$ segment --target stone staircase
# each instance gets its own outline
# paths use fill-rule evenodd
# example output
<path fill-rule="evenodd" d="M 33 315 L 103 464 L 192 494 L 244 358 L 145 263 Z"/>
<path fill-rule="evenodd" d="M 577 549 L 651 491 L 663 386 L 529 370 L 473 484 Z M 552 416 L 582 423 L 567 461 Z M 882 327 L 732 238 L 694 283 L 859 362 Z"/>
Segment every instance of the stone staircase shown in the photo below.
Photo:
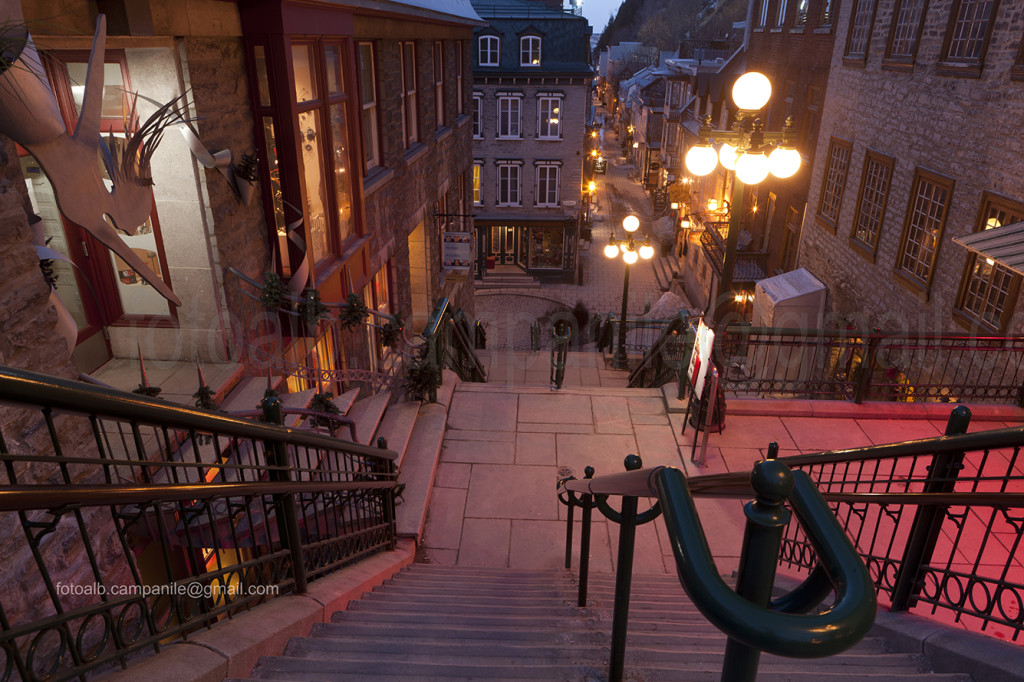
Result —
<path fill-rule="evenodd" d="M 292 637 L 282 656 L 261 656 L 247 680 L 375 680 L 557 680 L 594 682 L 607 679 L 614 583 L 613 574 L 591 574 L 588 608 L 576 608 L 576 579 L 567 571 L 531 571 L 413 564 L 326 621 L 314 625 L 308 637 Z M 676 578 L 666 575 L 639 575 L 634 578 L 624 679 L 645 682 L 719 679 L 726 639 L 688 601 Z M 928 661 L 921 655 L 893 653 L 886 639 L 870 636 L 845 653 L 825 659 L 792 659 L 762 655 L 758 677 L 759 681 L 827 682 L 856 679 L 889 682 L 920 680 L 967 682 L 970 675 L 929 672 Z M 240 682 L 240 678 L 229 678 L 224 682 Z"/>
<path fill-rule="evenodd" d="M 474 280 L 474 285 L 477 290 L 500 289 L 539 289 L 541 285 L 539 281 L 522 270 L 505 266 L 502 270 L 486 271 L 483 280 Z"/>

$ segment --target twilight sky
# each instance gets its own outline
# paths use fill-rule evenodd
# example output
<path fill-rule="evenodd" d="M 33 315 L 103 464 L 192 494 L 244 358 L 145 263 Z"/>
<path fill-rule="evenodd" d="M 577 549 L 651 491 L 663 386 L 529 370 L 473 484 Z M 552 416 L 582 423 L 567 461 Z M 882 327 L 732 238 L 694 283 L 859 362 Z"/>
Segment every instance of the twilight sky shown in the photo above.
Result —
<path fill-rule="evenodd" d="M 610 15 L 617 10 L 623 0 L 583 0 L 583 14 L 588 20 L 595 34 L 599 33 L 604 29 L 608 22 Z"/>

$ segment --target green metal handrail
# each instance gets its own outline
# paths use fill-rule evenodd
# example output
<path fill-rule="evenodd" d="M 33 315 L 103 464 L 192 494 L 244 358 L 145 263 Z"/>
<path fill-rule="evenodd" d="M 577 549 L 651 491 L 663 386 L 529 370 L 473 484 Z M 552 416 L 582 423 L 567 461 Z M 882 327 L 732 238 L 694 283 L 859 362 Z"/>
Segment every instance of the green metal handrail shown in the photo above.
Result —
<path fill-rule="evenodd" d="M 438 301 L 422 334 L 425 340 L 425 354 L 422 360 L 437 368 L 438 372 L 444 368 L 451 369 L 464 381 L 486 382 L 486 372 L 475 352 L 470 337 L 468 324 L 461 310 L 453 311 L 450 301 L 446 298 L 442 298 Z"/>
<path fill-rule="evenodd" d="M 571 327 L 565 322 L 559 322 L 551 327 L 551 384 L 555 389 L 560 389 L 563 383 L 568 349 L 572 334 Z M 558 332 L 560 326 L 563 333 Z"/>
<path fill-rule="evenodd" d="M 657 340 L 645 353 L 641 361 L 630 373 L 627 387 L 659 387 L 675 378 L 678 380 L 686 362 L 687 350 L 693 346 L 694 332 L 689 323 L 689 316 L 682 311 L 666 323 Z M 680 392 L 685 382 L 679 380 Z"/>

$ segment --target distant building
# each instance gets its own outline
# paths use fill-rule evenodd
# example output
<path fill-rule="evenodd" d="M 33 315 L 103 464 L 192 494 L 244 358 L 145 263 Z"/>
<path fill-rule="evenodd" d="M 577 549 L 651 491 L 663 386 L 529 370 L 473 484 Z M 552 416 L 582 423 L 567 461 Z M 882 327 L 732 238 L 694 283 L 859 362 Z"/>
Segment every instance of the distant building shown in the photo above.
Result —
<path fill-rule="evenodd" d="M 488 25 L 474 30 L 473 61 L 473 198 L 481 269 L 477 276 L 485 276 L 487 266 L 514 265 L 539 278 L 572 281 L 576 271 L 582 192 L 582 174 L 593 71 L 589 63 L 590 26 L 585 18 L 538 1 L 512 0 L 494 4 L 477 0 L 472 5 Z"/>

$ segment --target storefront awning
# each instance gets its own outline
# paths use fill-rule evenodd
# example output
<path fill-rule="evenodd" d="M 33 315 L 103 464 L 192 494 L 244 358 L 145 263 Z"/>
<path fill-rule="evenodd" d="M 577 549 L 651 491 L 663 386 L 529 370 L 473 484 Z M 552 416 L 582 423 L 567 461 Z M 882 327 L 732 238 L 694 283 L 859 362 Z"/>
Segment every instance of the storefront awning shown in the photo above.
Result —
<path fill-rule="evenodd" d="M 1024 222 L 1018 222 L 1008 225 L 987 229 L 964 236 L 954 237 L 953 241 L 978 254 L 983 257 L 990 259 L 1024 276 Z"/>

